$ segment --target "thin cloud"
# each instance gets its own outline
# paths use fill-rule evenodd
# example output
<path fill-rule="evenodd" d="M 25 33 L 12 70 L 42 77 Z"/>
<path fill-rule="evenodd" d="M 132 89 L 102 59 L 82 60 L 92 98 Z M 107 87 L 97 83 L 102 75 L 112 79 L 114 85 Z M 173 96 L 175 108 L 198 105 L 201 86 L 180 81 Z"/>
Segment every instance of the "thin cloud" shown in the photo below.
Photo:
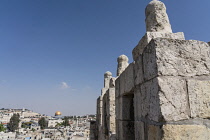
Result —
<path fill-rule="evenodd" d="M 65 82 L 61 82 L 61 87 L 59 88 L 63 89 L 67 89 L 71 87 Z"/>

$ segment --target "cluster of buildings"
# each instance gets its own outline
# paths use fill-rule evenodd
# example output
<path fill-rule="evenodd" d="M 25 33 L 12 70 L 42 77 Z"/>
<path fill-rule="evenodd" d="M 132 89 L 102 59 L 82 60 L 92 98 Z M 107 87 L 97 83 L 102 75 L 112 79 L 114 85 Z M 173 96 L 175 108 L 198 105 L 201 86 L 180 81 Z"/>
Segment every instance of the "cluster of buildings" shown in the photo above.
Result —
<path fill-rule="evenodd" d="M 194 40 L 185 40 L 184 32 L 173 33 L 164 3 L 157 0 L 152 0 L 145 9 L 146 19 L 146 33 L 139 42 L 132 52 L 133 58 L 133 62 L 129 64 L 127 55 L 118 56 L 117 77 L 113 77 L 111 72 L 104 73 L 104 86 L 101 91 L 101 95 L 97 100 L 97 113 L 94 136 L 93 140 L 210 140 L 210 81 L 210 43 Z"/>
<path fill-rule="evenodd" d="M 5 128 L 7 128 L 7 124 L 10 122 L 10 118 L 15 114 L 19 114 L 20 118 L 20 121 L 18 129 L 16 132 L 9 132 L 8 130 L 4 132 L 0 132 L 0 140 L 89 140 L 92 135 L 93 135 L 91 129 L 96 129 L 91 127 L 91 123 L 95 123 L 96 116 L 94 115 L 80 116 L 71 116 L 67 117 L 68 119 L 68 125 L 66 126 L 62 125 L 64 117 L 62 116 L 61 112 L 57 111 L 54 116 L 50 116 L 42 115 L 38 113 L 25 109 L 0 109 L 0 124 L 3 124 Z M 45 129 L 41 129 L 38 122 L 41 118 L 45 118 L 45 121 L 46 119 L 48 125 Z"/>

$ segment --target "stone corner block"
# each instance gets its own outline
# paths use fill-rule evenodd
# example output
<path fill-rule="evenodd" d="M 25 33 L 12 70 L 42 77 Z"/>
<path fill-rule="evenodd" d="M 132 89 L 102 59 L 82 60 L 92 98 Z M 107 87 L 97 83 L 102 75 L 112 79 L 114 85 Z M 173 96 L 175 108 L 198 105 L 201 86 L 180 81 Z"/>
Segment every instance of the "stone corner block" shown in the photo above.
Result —
<path fill-rule="evenodd" d="M 203 125 L 178 125 L 166 124 L 168 125 L 163 125 L 163 135 L 162 140 L 209 140 L 210 138 L 210 129 Z"/>
<path fill-rule="evenodd" d="M 153 39 L 145 49 L 143 53 L 143 60 L 144 76 L 145 80 L 148 80 L 160 75 L 167 76 L 192 76 L 209 75 L 210 73 L 210 48 L 208 44 L 204 42 L 193 40 L 188 40 L 190 41 L 184 40 L 169 39 L 163 38 L 155 38 L 157 39 Z"/>
<path fill-rule="evenodd" d="M 139 42 L 137 46 L 134 48 L 132 52 L 133 56 L 133 60 L 136 61 L 139 56 L 139 55 L 143 53 L 144 49 L 149 43 L 152 39 L 159 38 L 165 38 L 176 39 L 185 40 L 184 34 L 183 32 L 173 33 L 157 32 L 147 32 L 142 38 Z"/>
<path fill-rule="evenodd" d="M 141 85 L 141 89 L 140 96 L 136 96 L 140 98 L 139 101 L 137 98 L 138 109 L 140 109 L 139 114 L 136 116 L 140 117 L 144 117 L 148 116 L 149 119 L 153 121 L 158 122 L 177 121 L 187 119 L 189 118 L 189 108 L 187 96 L 186 85 L 186 81 L 178 78 L 172 77 L 159 77 L 151 80 Z"/>

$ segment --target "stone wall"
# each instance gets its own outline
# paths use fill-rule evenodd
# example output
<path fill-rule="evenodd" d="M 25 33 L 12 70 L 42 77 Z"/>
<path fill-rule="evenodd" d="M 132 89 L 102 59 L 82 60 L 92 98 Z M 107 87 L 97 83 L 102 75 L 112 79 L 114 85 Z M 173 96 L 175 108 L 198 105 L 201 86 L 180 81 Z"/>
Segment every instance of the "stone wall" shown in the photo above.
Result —
<path fill-rule="evenodd" d="M 113 77 L 112 76 L 111 72 L 106 72 L 104 75 L 104 88 L 102 88 L 101 96 L 97 99 L 97 110 L 96 131 L 96 139 L 99 140 L 115 140 L 116 131 L 115 124 L 116 126 L 115 119 L 115 78 Z"/>
<path fill-rule="evenodd" d="M 114 84 L 109 78 L 110 85 L 106 89 L 100 99 L 101 105 L 101 114 L 96 116 L 103 121 L 98 130 L 101 137 L 97 140 L 109 140 L 110 138 L 108 131 L 116 132 L 116 140 L 210 140 L 210 47 L 208 43 L 195 40 L 185 40 L 183 32 L 172 33 L 170 22 L 166 12 L 166 8 L 164 4 L 158 0 L 154 0 L 149 3 L 146 9 L 146 22 L 147 32 L 132 52 L 134 61 L 128 65 L 128 58 L 124 55 L 118 57 L 117 77 Z M 111 114 L 110 110 L 114 110 L 115 115 Z M 113 124 L 116 123 L 116 127 L 109 127 Z"/>
<path fill-rule="evenodd" d="M 156 38 L 149 43 L 133 66 L 133 68 L 127 69 L 121 75 L 129 73 L 134 69 L 133 73 L 125 78 L 134 77 L 128 80 L 131 86 L 124 89 L 124 82 L 121 78 L 116 80 L 116 85 L 119 85 L 120 92 L 115 94 L 120 96 L 115 100 L 121 100 L 123 99 L 126 94 L 134 94 L 134 112 L 135 138 L 131 139 L 127 133 L 128 138 L 123 135 L 118 135 L 117 140 L 136 139 L 144 140 L 157 139 L 177 140 L 182 139 L 186 140 L 189 139 L 206 140 L 210 139 L 210 119 L 210 76 L 209 78 L 210 70 L 210 49 L 207 43 L 193 40 L 189 41 L 172 39 Z M 131 107 L 124 105 L 118 101 L 115 108 L 119 108 L 121 113 L 117 114 L 117 125 L 119 125 L 118 129 L 122 132 L 120 124 L 121 116 L 128 113 L 125 112 Z M 131 127 L 124 127 L 127 132 Z M 130 119 L 129 115 L 126 119 Z"/>

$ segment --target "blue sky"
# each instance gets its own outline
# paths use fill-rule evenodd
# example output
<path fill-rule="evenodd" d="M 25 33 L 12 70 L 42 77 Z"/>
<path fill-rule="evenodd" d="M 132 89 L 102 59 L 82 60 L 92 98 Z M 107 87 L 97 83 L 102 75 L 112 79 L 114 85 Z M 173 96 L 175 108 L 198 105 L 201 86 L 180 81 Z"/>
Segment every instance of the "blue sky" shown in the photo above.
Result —
<path fill-rule="evenodd" d="M 0 3 L 0 97 L 0 107 L 19 108 L 27 108 L 43 114 L 53 115 L 55 111 L 59 110 L 65 115 L 79 115 L 95 113 L 96 107 L 96 98 L 100 95 L 100 91 L 103 86 L 103 74 L 108 70 L 112 72 L 114 76 L 116 75 L 117 57 L 122 54 L 127 55 L 132 63 L 132 50 L 145 33 L 144 12 L 146 5 L 151 1 L 147 0 L 1 0 Z M 205 0 L 201 1 L 195 0 L 164 0 L 171 23 L 173 32 L 184 32 L 187 40 L 192 39 L 199 40 L 207 42 L 210 41 L 210 20 L 209 16 L 210 12 L 210 0 Z"/>

